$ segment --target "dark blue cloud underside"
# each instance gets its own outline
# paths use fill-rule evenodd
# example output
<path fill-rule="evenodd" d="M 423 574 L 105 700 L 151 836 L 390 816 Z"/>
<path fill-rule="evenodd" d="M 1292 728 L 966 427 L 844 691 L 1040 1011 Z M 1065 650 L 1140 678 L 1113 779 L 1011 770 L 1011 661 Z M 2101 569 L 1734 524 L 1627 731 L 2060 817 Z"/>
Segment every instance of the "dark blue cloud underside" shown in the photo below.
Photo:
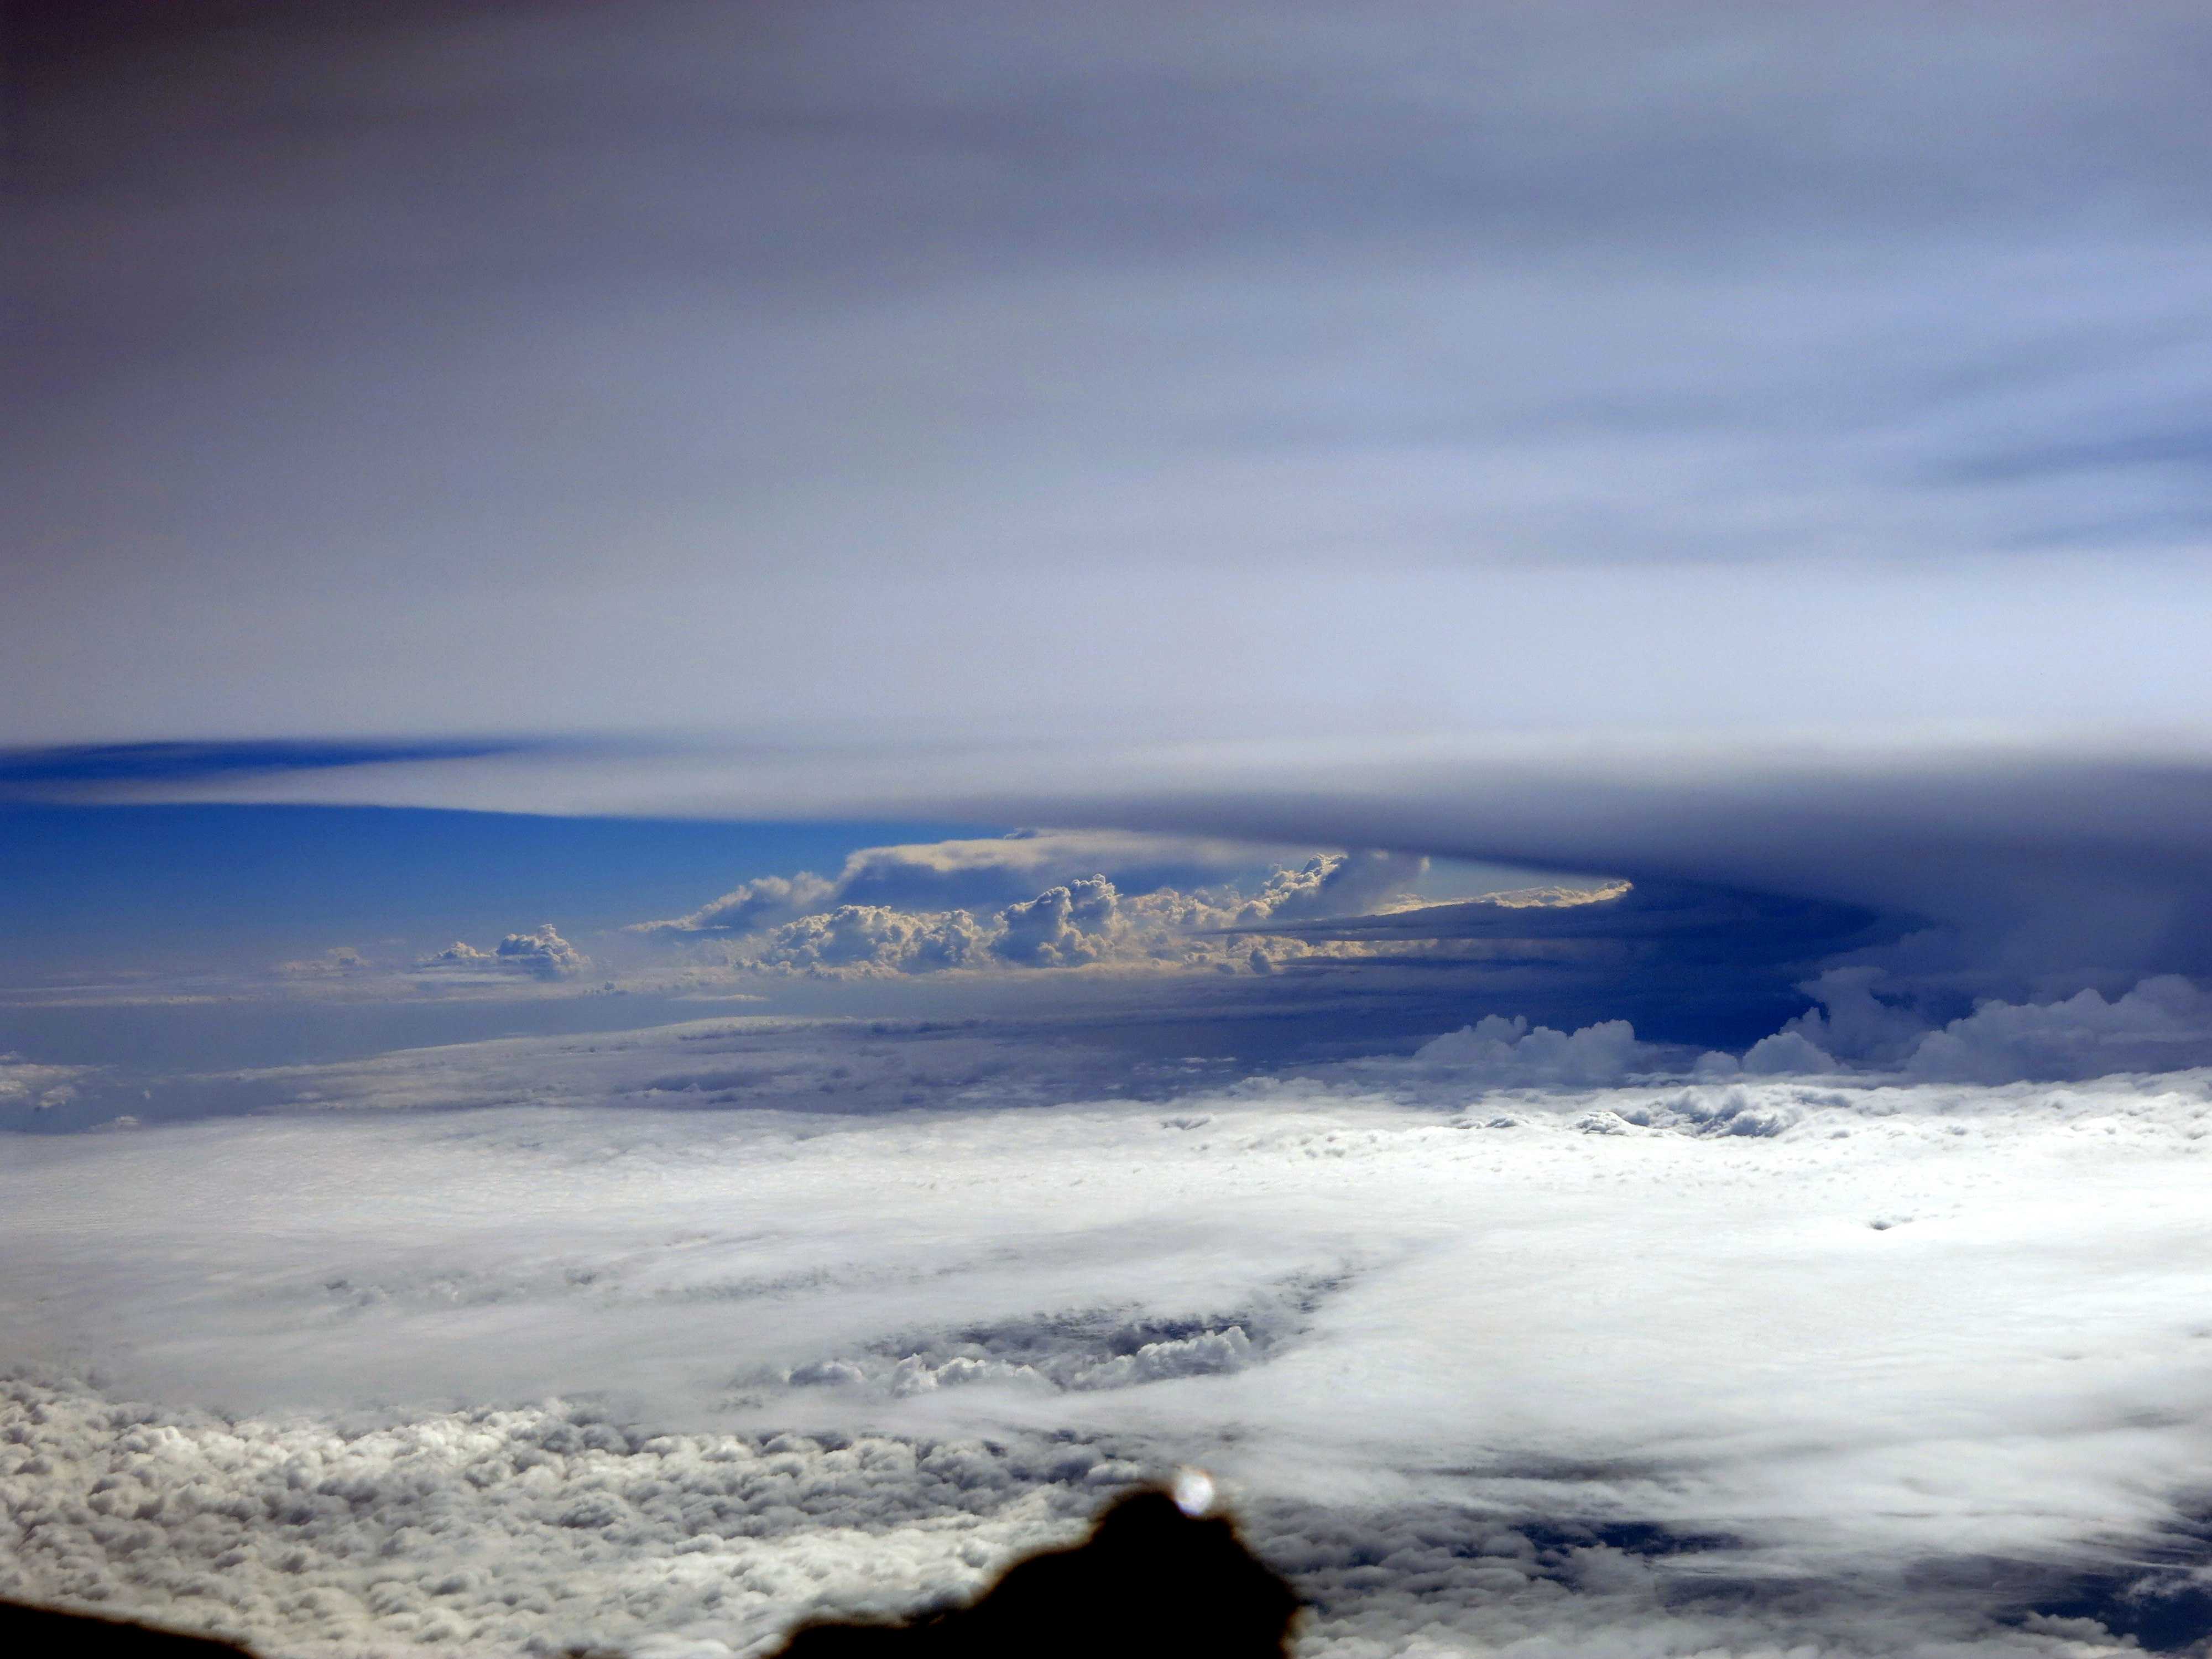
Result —
<path fill-rule="evenodd" d="M 44 786 L 175 785 L 246 774 L 273 774 L 413 762 L 477 759 L 527 751 L 546 746 L 511 738 L 379 743 L 302 739 L 227 742 L 153 742 L 52 746 L 0 750 L 0 791 L 33 795 Z"/>

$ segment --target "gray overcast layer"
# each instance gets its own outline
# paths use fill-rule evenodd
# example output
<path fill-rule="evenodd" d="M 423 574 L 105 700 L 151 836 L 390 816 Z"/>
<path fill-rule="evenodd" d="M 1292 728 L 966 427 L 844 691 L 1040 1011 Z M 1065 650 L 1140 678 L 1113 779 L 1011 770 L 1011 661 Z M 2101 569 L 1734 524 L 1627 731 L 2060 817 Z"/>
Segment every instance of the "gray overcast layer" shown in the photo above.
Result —
<path fill-rule="evenodd" d="M 982 735 L 1059 726 L 1094 739 L 1182 730 L 1719 728 L 1831 723 L 2169 724 L 2204 695 L 2208 191 L 2201 99 L 2212 25 L 2200 7 L 1208 7 L 647 6 L 210 9 L 192 22 L 32 30 L 14 136 L 21 331 L 7 412 L 0 679 L 18 741 L 503 730 L 806 728 L 881 715 Z"/>

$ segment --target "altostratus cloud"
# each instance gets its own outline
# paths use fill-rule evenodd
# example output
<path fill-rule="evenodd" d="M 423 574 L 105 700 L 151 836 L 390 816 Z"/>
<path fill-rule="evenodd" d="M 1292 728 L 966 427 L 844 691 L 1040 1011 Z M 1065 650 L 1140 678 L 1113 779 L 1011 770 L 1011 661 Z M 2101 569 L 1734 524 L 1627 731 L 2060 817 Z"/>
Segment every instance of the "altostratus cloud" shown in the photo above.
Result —
<path fill-rule="evenodd" d="M 0 620 L 0 695 L 24 738 L 63 742 L 311 732 L 663 730 L 716 717 L 756 737 L 918 715 L 943 732 L 994 731 L 1109 771 L 1115 744 L 1209 711 L 1276 710 L 1287 744 L 1347 712 L 1398 706 L 1588 736 L 1635 720 L 1727 729 L 1849 708 L 1875 720 L 2167 720 L 2203 683 L 2207 496 L 2198 455 L 2206 278 L 2198 6 L 1364 8 L 793 7 L 637 5 L 260 15 L 252 31 L 172 21 L 27 75 L 11 179 L 25 205 L 25 367 L 0 475 L 15 580 Z M 789 618 L 836 614 L 846 673 L 819 672 L 819 638 Z M 560 673 L 528 672 L 485 639 L 523 639 Z"/>

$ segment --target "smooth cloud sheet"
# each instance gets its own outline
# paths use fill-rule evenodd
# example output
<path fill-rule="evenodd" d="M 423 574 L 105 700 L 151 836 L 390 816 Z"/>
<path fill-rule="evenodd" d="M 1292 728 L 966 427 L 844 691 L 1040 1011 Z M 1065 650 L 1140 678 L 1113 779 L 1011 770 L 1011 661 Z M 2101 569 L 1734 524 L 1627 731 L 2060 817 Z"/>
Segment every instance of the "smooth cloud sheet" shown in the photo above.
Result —
<path fill-rule="evenodd" d="M 781 744 L 814 721 L 1057 734 L 1100 718 L 1123 740 L 1256 713 L 1277 732 L 1390 708 L 1498 731 L 1607 732 L 1620 720 L 1766 731 L 1804 719 L 2160 722 L 2204 686 L 2207 201 L 2198 156 L 2202 7 L 1591 7 L 1223 5 L 1196 21 L 1180 6 L 741 7 L 640 2 L 619 17 L 557 4 L 191 20 L 32 7 L 16 131 L 27 349 L 0 484 L 18 576 L 0 622 L 0 680 L 27 741 L 663 730 L 710 717 Z"/>
<path fill-rule="evenodd" d="M 1416 1060 L 1014 1110 L 1020 1067 L 967 1106 L 822 1114 L 785 1081 L 741 1110 L 665 1112 L 666 1089 L 609 1097 L 682 1048 L 695 1080 L 746 1061 L 748 1024 L 732 1021 L 617 1045 L 516 1042 L 289 1074 L 327 1114 L 0 1145 L 0 1297 L 22 1362 L 0 1475 L 14 1512 L 41 1518 L 14 1587 L 126 1610 L 183 1596 L 220 1625 L 303 1653 L 356 1639 L 561 1643 L 594 1629 L 640 1653 L 744 1648 L 805 1611 L 960 1589 L 1004 1553 L 1064 1533 L 1115 1482 L 1188 1462 L 1214 1470 L 1271 1556 L 1317 1598 L 1308 1650 L 1701 1652 L 2085 1651 L 2198 1592 L 2189 1528 L 2212 1474 L 2203 1169 L 2212 1076 L 2199 1071 L 2057 1085 L 1693 1077 L 1560 1087 L 1549 1051 L 1507 1083 L 1492 1051 L 1538 1042 L 1516 1028 L 1443 1041 Z M 505 1097 L 532 1077 L 542 1103 L 452 1115 L 338 1109 Z M 885 1103 L 902 1062 L 918 1079 L 939 1061 L 879 1042 Z"/>

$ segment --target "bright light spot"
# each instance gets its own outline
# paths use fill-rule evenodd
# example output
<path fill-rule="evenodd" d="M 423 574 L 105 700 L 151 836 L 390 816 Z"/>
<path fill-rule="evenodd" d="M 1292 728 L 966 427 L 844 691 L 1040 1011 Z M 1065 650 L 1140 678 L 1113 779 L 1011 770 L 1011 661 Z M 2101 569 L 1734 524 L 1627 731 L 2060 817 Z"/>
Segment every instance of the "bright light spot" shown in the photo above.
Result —
<path fill-rule="evenodd" d="M 1177 1468 L 1172 1478 L 1170 1489 L 1173 1500 L 1184 1514 L 1194 1518 L 1204 1516 L 1212 1509 L 1215 1497 L 1215 1486 L 1212 1478 L 1205 1470 L 1188 1466 Z"/>

